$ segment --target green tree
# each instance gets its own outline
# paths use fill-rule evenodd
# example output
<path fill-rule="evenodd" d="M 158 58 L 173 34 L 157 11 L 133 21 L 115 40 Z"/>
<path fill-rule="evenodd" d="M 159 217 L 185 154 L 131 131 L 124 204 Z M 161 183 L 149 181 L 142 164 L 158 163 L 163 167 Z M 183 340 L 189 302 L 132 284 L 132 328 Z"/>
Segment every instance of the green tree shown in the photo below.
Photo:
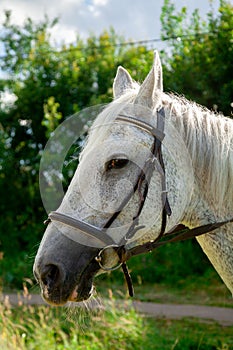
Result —
<path fill-rule="evenodd" d="M 164 54 L 163 61 L 167 69 L 165 70 L 164 79 L 166 87 L 169 90 L 178 92 L 208 107 L 222 112 L 226 115 L 231 115 L 232 111 L 231 105 L 233 96 L 233 72 L 232 68 L 233 56 L 233 6 L 231 2 L 223 0 L 220 1 L 220 5 L 217 16 L 211 11 L 208 13 L 207 20 L 203 20 L 196 9 L 189 19 L 186 6 L 179 11 L 176 10 L 174 3 L 169 0 L 165 0 L 161 15 L 162 31 L 162 37 L 165 39 L 170 37 L 169 46 L 170 53 Z"/>
<path fill-rule="evenodd" d="M 1 196 L 0 211 L 5 215 L 0 224 L 1 249 L 4 253 L 5 258 L 0 262 L 1 269 L 5 270 L 5 280 L 9 282 L 21 279 L 27 269 L 32 267 L 27 262 L 27 254 L 36 250 L 35 246 L 40 240 L 44 230 L 42 224 L 45 215 L 40 198 L 38 183 L 38 172 L 41 153 L 48 137 L 53 130 L 65 117 L 93 104 L 109 102 L 112 98 L 112 83 L 118 65 L 133 61 L 131 67 L 140 74 L 140 56 L 143 52 L 143 58 L 147 63 L 147 68 L 142 65 L 143 75 L 150 68 L 151 58 L 146 60 L 146 55 L 151 56 L 144 47 L 130 48 L 120 45 L 124 39 L 116 35 L 113 29 L 104 32 L 98 37 L 92 36 L 85 42 L 78 38 L 73 45 L 63 46 L 61 51 L 51 45 L 49 32 L 57 20 L 50 21 L 46 16 L 43 22 L 34 23 L 28 18 L 22 27 L 11 23 L 11 12 L 7 12 L 1 36 L 1 40 L 5 48 L 5 56 L 1 63 L 1 68 L 5 73 L 7 78 L 1 81 L 0 88 L 2 92 L 7 91 L 15 96 L 15 102 L 8 108 L 0 105 L 1 136 L 0 163 L 1 167 L 0 186 Z"/>

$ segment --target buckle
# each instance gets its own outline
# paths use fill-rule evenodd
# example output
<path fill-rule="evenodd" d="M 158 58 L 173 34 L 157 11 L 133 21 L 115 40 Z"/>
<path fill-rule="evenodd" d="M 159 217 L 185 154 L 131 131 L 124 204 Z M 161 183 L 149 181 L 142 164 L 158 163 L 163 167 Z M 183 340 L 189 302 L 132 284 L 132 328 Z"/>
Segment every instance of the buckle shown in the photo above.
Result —
<path fill-rule="evenodd" d="M 109 245 L 100 250 L 98 254 L 95 258 L 95 259 L 98 263 L 101 269 L 105 271 L 113 271 L 121 267 L 123 262 L 121 260 L 116 250 L 116 249 L 120 247 L 117 245 Z M 108 265 L 108 260 L 110 263 L 114 261 L 115 259 L 116 261 L 115 265 L 112 266 Z"/>

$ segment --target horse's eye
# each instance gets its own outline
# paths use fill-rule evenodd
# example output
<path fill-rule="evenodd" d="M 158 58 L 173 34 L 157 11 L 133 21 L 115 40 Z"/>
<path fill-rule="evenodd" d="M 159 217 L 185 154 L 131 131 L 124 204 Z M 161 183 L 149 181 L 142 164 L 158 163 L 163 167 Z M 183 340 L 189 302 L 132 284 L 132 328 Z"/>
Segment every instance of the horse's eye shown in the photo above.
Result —
<path fill-rule="evenodd" d="M 111 159 L 111 160 L 107 162 L 105 167 L 107 172 L 108 171 L 114 169 L 121 169 L 127 165 L 129 161 L 127 160 L 129 159 Z"/>

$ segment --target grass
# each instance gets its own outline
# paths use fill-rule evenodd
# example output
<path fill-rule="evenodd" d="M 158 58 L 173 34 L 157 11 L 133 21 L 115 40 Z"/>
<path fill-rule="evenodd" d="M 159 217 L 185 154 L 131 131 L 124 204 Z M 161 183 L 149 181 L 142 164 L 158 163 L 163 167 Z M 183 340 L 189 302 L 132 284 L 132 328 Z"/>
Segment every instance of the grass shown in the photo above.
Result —
<path fill-rule="evenodd" d="M 216 323 L 187 318 L 180 320 L 158 319 L 143 316 L 130 307 L 126 309 L 119 308 L 119 303 L 115 302 L 113 298 L 122 299 L 122 304 L 129 303 L 123 277 L 121 273 L 113 275 L 103 276 L 96 279 L 97 296 L 110 299 L 107 310 L 88 310 L 88 303 L 86 310 L 79 307 L 65 308 L 42 306 L 21 306 L 13 307 L 6 302 L 0 305 L 0 350 L 7 350 L 99 350 L 181 350 L 233 350 L 233 327 L 223 327 Z M 211 272 L 202 276 L 193 276 L 180 279 L 172 283 L 147 283 L 138 275 L 133 274 L 136 300 L 166 303 L 185 304 L 213 305 L 225 307 L 233 307 L 232 298 L 230 293 L 216 274 Z M 24 284 L 24 295 L 28 298 L 28 289 Z M 39 292 L 37 288 L 33 288 L 34 292 Z"/>
<path fill-rule="evenodd" d="M 117 350 L 121 349 L 126 350 L 150 350 L 154 349 L 163 350 L 233 350 L 233 327 L 223 327 L 215 323 L 204 323 L 197 320 L 184 319 L 179 321 L 163 319 L 153 319 L 136 313 L 134 309 L 130 308 L 126 310 L 119 308 L 119 304 L 115 304 L 114 300 L 110 300 L 108 310 L 90 311 L 79 308 L 59 308 L 44 306 L 20 306 L 13 308 L 7 303 L 0 306 L 0 346 L 1 350 L 39 350 L 43 349 L 54 350 Z"/>
<path fill-rule="evenodd" d="M 174 286 L 164 284 L 140 285 L 135 285 L 135 297 L 142 301 L 148 301 L 160 303 L 183 304 L 188 304 L 203 305 L 225 307 L 233 308 L 233 302 L 232 295 L 226 287 L 222 282 L 207 286 L 203 289 L 196 282 L 191 284 L 191 280 L 187 286 L 185 281 L 184 283 L 180 282 L 178 285 Z"/>
<path fill-rule="evenodd" d="M 195 277 L 189 276 L 185 279 L 181 279 L 173 283 L 150 283 L 142 282 L 140 275 L 134 283 L 135 294 L 134 299 L 142 301 L 146 301 L 158 303 L 185 304 L 190 304 L 214 306 L 233 308 L 233 300 L 230 292 L 219 277 L 215 271 L 211 270 L 207 275 Z M 113 280 L 110 273 L 108 277 L 104 276 L 100 276 L 95 280 L 97 292 L 104 298 L 108 298 L 108 290 L 111 289 L 114 291 L 114 296 L 120 299 L 124 299 L 127 298 L 127 288 L 125 285 L 123 276 L 119 276 L 118 284 L 115 279 Z"/>

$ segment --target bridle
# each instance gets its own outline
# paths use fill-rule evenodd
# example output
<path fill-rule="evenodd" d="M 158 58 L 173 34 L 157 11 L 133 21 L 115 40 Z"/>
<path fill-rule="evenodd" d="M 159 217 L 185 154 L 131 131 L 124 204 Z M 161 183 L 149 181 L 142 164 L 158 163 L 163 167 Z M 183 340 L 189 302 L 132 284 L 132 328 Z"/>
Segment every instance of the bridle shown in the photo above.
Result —
<path fill-rule="evenodd" d="M 165 170 L 162 153 L 162 142 L 165 136 L 164 132 L 165 120 L 164 108 L 157 109 L 157 127 L 155 128 L 151 125 L 132 116 L 120 114 L 115 120 L 136 126 L 153 136 L 153 143 L 150 154 L 139 174 L 138 178 L 134 187 L 134 195 L 137 191 L 139 198 L 139 206 L 136 214 L 133 218 L 133 222 L 121 242 L 117 245 L 114 241 L 106 232 L 117 218 L 125 207 L 133 195 L 126 196 L 119 208 L 109 219 L 101 229 L 97 227 L 56 211 L 52 211 L 45 222 L 45 224 L 55 221 L 79 230 L 88 237 L 95 238 L 98 242 L 102 242 L 104 247 L 100 249 L 95 259 L 102 270 L 109 271 L 115 270 L 121 266 L 125 276 L 130 296 L 133 296 L 133 288 L 131 278 L 127 268 L 126 262 L 133 256 L 154 250 L 156 248 L 167 243 L 180 241 L 199 236 L 212 231 L 228 223 L 233 222 L 233 218 L 224 221 L 207 224 L 191 229 L 181 224 L 165 234 L 167 221 L 167 217 L 172 214 L 167 195 Z M 163 205 L 160 232 L 158 236 L 155 240 L 129 248 L 127 246 L 128 240 L 132 239 L 136 232 L 144 227 L 139 225 L 139 219 L 145 203 L 147 196 L 151 178 L 155 167 L 161 177 L 161 183 L 162 189 L 161 194 L 161 198 Z M 118 260 L 117 265 L 109 267 L 104 265 L 104 254 L 109 250 L 113 251 L 117 254 Z"/>

